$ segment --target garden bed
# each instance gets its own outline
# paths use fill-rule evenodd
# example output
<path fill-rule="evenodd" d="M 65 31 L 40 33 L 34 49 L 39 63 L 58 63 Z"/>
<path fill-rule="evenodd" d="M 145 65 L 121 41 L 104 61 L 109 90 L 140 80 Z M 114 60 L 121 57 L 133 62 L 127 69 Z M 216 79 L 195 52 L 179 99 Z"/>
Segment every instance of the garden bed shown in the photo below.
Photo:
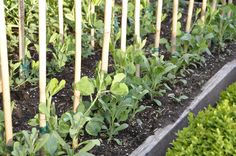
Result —
<path fill-rule="evenodd" d="M 150 136 L 154 134 L 157 129 L 161 129 L 169 125 L 174 123 L 189 105 L 192 100 L 202 91 L 201 89 L 204 84 L 227 63 L 232 61 L 232 60 L 236 59 L 236 53 L 234 50 L 236 46 L 235 44 L 228 44 L 227 49 L 225 53 L 217 53 L 220 55 L 213 56 L 207 56 L 206 67 L 200 67 L 194 70 L 193 74 L 189 75 L 185 78 L 187 81 L 187 85 L 179 84 L 171 87 L 177 95 L 187 95 L 189 98 L 180 104 L 173 100 L 168 97 L 169 92 L 163 97 L 159 97 L 164 106 L 159 107 L 151 101 L 147 100 L 142 101 L 147 105 L 152 106 L 144 111 L 137 115 L 137 119 L 133 121 L 130 121 L 130 127 L 117 136 L 116 138 L 122 140 L 124 144 L 120 146 L 115 143 L 107 143 L 106 139 L 102 140 L 100 147 L 95 147 L 92 152 L 96 155 L 105 155 L 109 156 L 114 155 L 128 155 L 138 147 Z M 140 120 L 142 123 L 140 126 Z"/>
<path fill-rule="evenodd" d="M 130 127 L 115 137 L 122 141 L 124 145 L 119 145 L 115 142 L 108 143 L 106 138 L 101 135 L 99 137 L 101 141 L 101 146 L 93 148 L 92 152 L 96 155 L 128 155 L 138 147 L 137 151 L 140 150 L 140 146 L 149 136 L 159 133 L 155 130 L 161 129 L 175 122 L 188 106 L 189 103 L 201 92 L 201 88 L 205 82 L 207 82 L 222 66 L 236 58 L 236 53 L 234 50 L 236 47 L 236 43 L 229 43 L 226 48 L 225 52 L 218 51 L 215 56 L 206 56 L 206 63 L 204 68 L 200 66 L 196 69 L 189 67 L 194 70 L 193 74 L 189 74 L 185 78 L 187 81 L 187 85 L 179 84 L 171 87 L 176 95 L 186 95 L 190 98 L 180 104 L 168 97 L 168 92 L 165 97 L 160 97 L 160 100 L 163 104 L 163 106 L 159 107 L 147 98 L 143 102 L 147 106 L 152 106 L 144 111 L 138 114 L 136 119 L 129 122 Z M 13 114 L 14 131 L 17 131 L 30 128 L 27 123 L 29 119 L 33 118 L 38 109 L 38 88 L 30 88 L 26 87 L 20 91 L 11 92 L 16 104 Z M 54 101 L 58 104 L 56 106 L 58 114 L 61 114 L 67 110 L 72 105 L 72 101 L 69 97 L 73 94 L 71 84 L 67 83 L 65 88 L 59 94 L 54 97 Z M 63 72 L 56 75 L 60 79 L 64 79 L 70 83 L 73 79 L 73 69 L 72 65 L 68 65 Z M 94 61 L 101 56 L 96 56 L 89 58 L 83 66 L 83 74 L 91 76 L 93 75 L 88 67 L 95 66 Z M 92 137 L 90 136 L 86 135 L 80 139 L 85 140 Z M 174 131 L 170 136 L 174 137 Z M 151 150 L 151 144 L 150 146 L 147 150 Z M 164 149 L 170 146 L 166 146 Z"/>
<path fill-rule="evenodd" d="M 190 106 L 187 107 L 181 116 L 177 119 L 175 123 L 169 125 L 161 129 L 156 130 L 154 134 L 146 139 L 146 141 L 134 151 L 131 154 L 131 156 L 135 156 L 137 155 L 142 156 L 146 155 L 151 156 L 161 156 L 165 155 L 167 148 L 171 147 L 170 146 L 170 143 L 174 140 L 178 131 L 179 130 L 188 125 L 188 116 L 191 111 L 195 114 L 207 107 L 210 104 L 214 106 L 215 105 L 221 91 L 225 89 L 225 88 L 236 80 L 236 60 L 233 61 L 229 63 L 228 63 L 219 70 L 202 88 L 202 92 L 191 102 Z"/>
<path fill-rule="evenodd" d="M 153 106 L 138 114 L 136 119 L 129 122 L 130 126 L 116 137 L 122 141 L 124 145 L 119 145 L 115 142 L 107 143 L 107 140 L 101 134 L 99 137 L 101 141 L 101 146 L 93 148 L 92 152 L 96 155 L 128 155 L 143 143 L 145 139 L 154 134 L 157 134 L 157 129 L 161 129 L 175 122 L 188 106 L 189 103 L 201 92 L 201 88 L 205 82 L 207 82 L 222 66 L 236 58 L 236 53 L 234 50 L 236 47 L 236 43 L 229 43 L 226 48 L 226 50 L 224 53 L 219 51 L 215 56 L 206 56 L 206 62 L 205 67 L 199 66 L 197 69 L 191 68 L 194 69 L 194 73 L 188 75 L 184 78 L 187 80 L 187 85 L 179 84 L 171 87 L 175 94 L 180 95 L 187 95 L 189 98 L 180 104 L 173 100 L 168 97 L 168 92 L 165 97 L 160 97 L 160 101 L 164 104 L 160 107 L 159 107 L 147 98 L 143 102 L 147 106 Z M 16 106 L 13 112 L 13 117 L 14 131 L 31 128 L 27 125 L 27 121 L 33 117 L 37 113 L 38 107 L 38 88 L 27 88 L 27 86 L 21 91 L 16 91 L 11 93 L 17 105 Z M 68 109 L 72 103 L 72 99 L 67 97 L 69 97 L 73 94 L 72 92 L 71 85 L 67 83 L 65 88 L 59 94 L 54 97 L 54 101 L 56 101 L 57 112 L 60 114 Z M 72 64 L 71 66 L 67 66 L 63 72 L 56 76 L 60 79 L 65 79 L 67 82 L 71 82 L 73 79 L 73 69 Z M 98 56 L 94 56 L 88 60 L 83 69 L 83 73 L 92 76 L 92 74 L 88 68 L 88 64 L 92 65 L 93 64 L 88 62 L 94 62 Z M 90 136 L 86 135 L 80 139 L 85 140 L 92 137 Z M 174 133 L 171 133 L 173 138 Z M 151 144 L 149 149 L 151 151 Z M 140 148 L 136 149 L 139 150 Z"/>

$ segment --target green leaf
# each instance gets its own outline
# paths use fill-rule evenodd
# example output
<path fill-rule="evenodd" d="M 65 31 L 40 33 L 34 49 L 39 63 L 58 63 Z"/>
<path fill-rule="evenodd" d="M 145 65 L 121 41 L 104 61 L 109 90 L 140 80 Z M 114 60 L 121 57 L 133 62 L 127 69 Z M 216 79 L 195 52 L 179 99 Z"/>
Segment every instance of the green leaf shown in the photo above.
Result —
<path fill-rule="evenodd" d="M 93 154 L 86 152 L 81 151 L 83 152 L 81 152 L 80 150 L 79 153 L 74 156 L 95 156 Z"/>
<path fill-rule="evenodd" d="M 65 87 L 65 85 L 66 81 L 64 80 L 60 81 L 60 84 L 59 82 L 56 78 L 52 78 L 54 79 L 51 79 L 47 86 L 47 92 L 51 95 L 49 96 L 54 96 L 56 94 Z"/>
<path fill-rule="evenodd" d="M 113 80 L 112 83 L 113 84 L 123 81 L 122 80 L 127 76 L 123 73 L 119 73 L 115 75 Z"/>
<path fill-rule="evenodd" d="M 127 69 L 127 73 L 132 74 L 134 74 L 136 70 L 136 66 L 132 63 L 130 63 L 127 67 L 126 71 Z"/>
<path fill-rule="evenodd" d="M 70 125 L 65 122 L 64 120 L 60 120 L 59 122 L 59 126 L 58 129 L 61 134 L 68 134 L 70 129 Z"/>
<path fill-rule="evenodd" d="M 182 95 L 178 98 L 182 101 L 183 100 L 185 100 L 189 98 L 185 95 Z"/>
<path fill-rule="evenodd" d="M 57 141 L 63 148 L 64 149 L 69 150 L 70 147 L 65 141 L 58 133 L 57 131 L 53 131 L 52 134 L 57 140 Z"/>
<path fill-rule="evenodd" d="M 90 135 L 95 136 L 99 135 L 98 134 L 101 130 L 102 126 L 101 122 L 92 120 L 90 120 L 86 125 L 85 130 L 86 128 L 86 132 Z"/>
<path fill-rule="evenodd" d="M 107 75 L 105 79 L 105 82 L 106 86 L 110 85 L 112 83 L 112 79 L 110 75 Z"/>
<path fill-rule="evenodd" d="M 214 34 L 212 33 L 210 33 L 206 35 L 205 38 L 206 40 L 214 38 Z"/>
<path fill-rule="evenodd" d="M 126 84 L 124 83 L 116 83 L 112 84 L 112 85 L 110 89 L 112 94 L 117 95 L 124 96 L 128 94 L 129 92 L 129 90 Z"/>
<path fill-rule="evenodd" d="M 156 99 L 154 99 L 154 101 L 158 106 L 162 106 L 162 105 L 161 101 L 160 101 Z"/>
<path fill-rule="evenodd" d="M 124 129 L 128 128 L 128 124 L 124 123 L 123 124 L 119 126 L 114 130 L 115 134 L 116 134 L 120 131 L 124 130 Z"/>
<path fill-rule="evenodd" d="M 51 79 L 47 86 L 47 91 L 49 92 L 53 92 L 53 90 L 57 85 L 59 82 L 56 78 L 52 78 L 54 79 Z"/>
<path fill-rule="evenodd" d="M 39 112 L 46 115 L 46 117 L 50 117 L 50 110 L 48 110 L 46 104 L 42 103 L 40 103 L 39 106 Z"/>
<path fill-rule="evenodd" d="M 57 139 L 51 134 L 50 133 L 48 140 L 44 146 L 44 150 L 52 156 L 55 155 L 56 150 L 57 152 L 58 144 Z"/>
<path fill-rule="evenodd" d="M 27 155 L 26 150 L 20 143 L 21 142 L 15 142 L 13 147 L 13 151 L 10 153 L 14 156 L 23 156 Z"/>
<path fill-rule="evenodd" d="M 122 141 L 118 139 L 114 138 L 114 140 L 117 144 L 121 146 L 122 145 Z"/>
<path fill-rule="evenodd" d="M 80 149 L 80 152 L 87 152 L 91 150 L 94 146 L 100 146 L 100 141 L 97 139 L 93 139 L 95 140 L 91 140 L 85 141 L 79 144 L 79 146 L 86 145 Z"/>
<path fill-rule="evenodd" d="M 4 113 L 1 109 L 0 112 L 0 122 L 4 122 Z"/>
<path fill-rule="evenodd" d="M 36 143 L 34 151 L 34 153 L 38 152 L 46 143 L 50 137 L 50 135 L 49 134 L 45 134 L 41 136 Z"/>
<path fill-rule="evenodd" d="M 187 33 L 185 33 L 180 39 L 183 41 L 190 41 L 191 39 L 191 34 Z"/>
<path fill-rule="evenodd" d="M 94 85 L 90 79 L 86 76 L 82 78 L 81 79 L 78 83 L 77 82 L 75 86 L 76 90 L 79 90 L 81 94 L 81 95 L 88 96 L 94 93 L 95 88 Z"/>
<path fill-rule="evenodd" d="M 67 13 L 66 15 L 65 13 L 65 18 L 66 18 L 71 21 L 73 22 L 75 19 L 74 15 L 71 13 Z"/>

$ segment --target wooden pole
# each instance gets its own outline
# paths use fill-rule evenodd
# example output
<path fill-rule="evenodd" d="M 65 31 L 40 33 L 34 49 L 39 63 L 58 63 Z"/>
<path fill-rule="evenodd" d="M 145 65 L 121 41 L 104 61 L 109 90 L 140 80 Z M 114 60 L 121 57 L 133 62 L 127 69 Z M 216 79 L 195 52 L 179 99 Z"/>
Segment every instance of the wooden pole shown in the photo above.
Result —
<path fill-rule="evenodd" d="M 40 104 L 45 104 L 46 106 L 46 0 L 41 0 L 37 1 L 39 2 L 39 80 L 40 98 Z M 39 120 L 40 118 L 40 128 L 43 129 L 46 127 L 46 118 L 45 114 L 40 113 Z"/>
<path fill-rule="evenodd" d="M 136 40 L 139 44 L 141 42 L 140 31 L 140 0 L 135 0 L 135 32 Z M 139 77 L 140 77 L 140 66 L 138 63 L 136 66 L 136 76 Z"/>
<path fill-rule="evenodd" d="M 157 1 L 157 5 L 156 8 L 157 6 L 156 15 L 156 29 L 155 44 L 155 52 L 159 52 L 160 37 L 161 29 L 162 12 L 163 0 L 159 0 Z"/>
<path fill-rule="evenodd" d="M 212 11 L 214 12 L 215 11 L 217 7 L 217 2 L 218 4 L 217 0 L 213 0 L 212 3 Z"/>
<path fill-rule="evenodd" d="M 234 2 L 232 0 L 228 0 L 228 4 L 232 4 Z M 228 17 L 231 17 L 232 13 L 230 10 L 228 13 Z"/>
<path fill-rule="evenodd" d="M 1 67 L 1 57 L 0 59 L 0 93 L 2 93 L 2 80 Z"/>
<path fill-rule="evenodd" d="M 221 0 L 222 2 L 222 6 L 225 6 L 226 4 L 226 0 Z M 223 10 L 222 12 L 222 16 L 225 16 L 225 12 Z"/>
<path fill-rule="evenodd" d="M 24 0 L 20 0 L 18 1 L 19 3 L 19 59 L 20 61 L 24 59 L 25 55 L 25 48 L 24 33 L 25 35 L 24 26 L 24 15 L 25 17 L 24 10 L 25 12 L 24 7 Z"/>
<path fill-rule="evenodd" d="M 126 43 L 127 27 L 127 23 L 128 7 L 128 0 L 123 0 L 122 3 L 122 20 L 121 25 L 122 23 L 121 28 L 121 49 L 124 53 L 126 50 Z"/>
<path fill-rule="evenodd" d="M 207 0 L 203 0 L 202 3 L 201 15 L 201 19 L 205 24 L 205 17 L 207 5 Z"/>
<path fill-rule="evenodd" d="M 186 32 L 189 33 L 191 31 L 192 17 L 194 5 L 194 0 L 191 0 L 189 1 L 188 14 L 186 26 Z"/>
<path fill-rule="evenodd" d="M 63 0 L 58 0 L 58 7 L 59 21 L 59 30 L 61 43 L 65 42 L 64 41 L 64 24 L 63 9 Z"/>
<path fill-rule="evenodd" d="M 0 71 L 0 93 L 2 93 L 2 76 Z M 0 62 L 0 70 L 1 68 L 1 60 Z"/>
<path fill-rule="evenodd" d="M 82 45 L 82 11 L 81 0 L 75 0 L 75 18 L 76 40 L 76 44 L 75 61 L 75 68 L 74 83 L 76 83 L 80 81 L 81 75 L 81 61 Z M 75 89 L 74 92 L 74 98 L 73 111 L 76 112 L 78 108 L 80 100 L 80 93 L 79 91 Z"/>
<path fill-rule="evenodd" d="M 172 53 L 176 51 L 176 41 L 177 29 L 178 15 L 178 4 L 179 6 L 178 2 L 179 4 L 178 0 L 174 0 L 173 3 L 173 14 L 172 29 L 172 40 L 171 38 L 172 42 Z"/>
<path fill-rule="evenodd" d="M 9 76 L 8 56 L 7 46 L 6 29 L 5 15 L 4 8 L 4 0 L 0 0 L 0 42 L 0 47 L 1 71 L 2 75 L 3 99 L 4 117 L 5 124 L 6 142 L 7 147 L 8 146 L 12 146 L 13 140 L 12 120 L 11 102 L 10 95 Z"/>
<path fill-rule="evenodd" d="M 94 50 L 95 44 L 95 30 L 93 27 L 91 30 L 91 39 L 92 37 L 91 42 L 91 46 Z M 91 9 L 91 15 L 93 16 L 95 13 L 95 6 L 92 0 L 90 0 L 91 5 L 90 3 Z"/>
<path fill-rule="evenodd" d="M 139 43 L 140 41 L 140 0 L 135 0 L 135 33 L 136 39 Z"/>
<path fill-rule="evenodd" d="M 226 5 L 226 0 L 221 0 L 222 4 L 222 5 Z"/>
<path fill-rule="evenodd" d="M 112 5 L 113 1 L 111 0 L 105 0 L 105 14 L 104 23 L 105 21 L 104 28 L 103 44 L 102 55 L 102 65 L 101 69 L 105 72 L 108 72 L 108 66 L 109 50 L 110 36 L 111 32 L 112 16 Z"/>

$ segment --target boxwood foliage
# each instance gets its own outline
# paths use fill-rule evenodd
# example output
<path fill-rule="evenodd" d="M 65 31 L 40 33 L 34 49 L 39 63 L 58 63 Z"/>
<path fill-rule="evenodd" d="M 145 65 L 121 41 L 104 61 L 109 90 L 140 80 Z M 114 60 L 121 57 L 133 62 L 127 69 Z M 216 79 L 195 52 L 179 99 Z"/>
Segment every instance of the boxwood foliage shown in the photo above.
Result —
<path fill-rule="evenodd" d="M 200 112 L 195 118 L 193 114 L 189 114 L 189 126 L 178 132 L 176 140 L 172 144 L 172 148 L 169 148 L 166 155 L 169 156 L 190 156 L 195 155 L 200 156 L 229 156 L 236 155 L 236 82 L 227 88 L 227 90 L 222 92 L 220 99 L 216 108 L 210 106 L 205 110 Z"/>

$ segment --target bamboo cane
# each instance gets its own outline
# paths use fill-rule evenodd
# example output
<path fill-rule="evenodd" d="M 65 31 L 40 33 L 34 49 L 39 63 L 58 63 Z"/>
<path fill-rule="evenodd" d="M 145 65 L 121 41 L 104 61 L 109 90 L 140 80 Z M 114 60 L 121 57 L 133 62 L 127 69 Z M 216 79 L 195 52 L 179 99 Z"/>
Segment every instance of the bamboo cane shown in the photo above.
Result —
<path fill-rule="evenodd" d="M 178 7 L 179 3 L 178 0 L 174 0 L 173 3 L 173 14 L 172 29 L 172 39 L 171 37 L 172 43 L 172 53 L 176 51 L 176 41 L 177 29 L 178 15 Z"/>
<path fill-rule="evenodd" d="M 212 3 L 212 12 L 214 12 L 216 10 L 217 6 L 217 0 L 213 0 Z"/>
<path fill-rule="evenodd" d="M 25 42 L 24 37 L 25 33 L 24 26 L 24 10 L 25 12 L 24 7 L 24 0 L 20 0 L 18 1 L 19 7 L 18 11 L 19 21 L 19 31 L 18 29 L 19 33 L 19 60 L 22 61 L 23 65 L 24 64 L 25 52 Z M 22 79 L 24 75 L 23 74 L 23 70 L 24 70 L 21 66 L 20 68 L 19 75 Z"/>
<path fill-rule="evenodd" d="M 212 10 L 211 14 L 216 10 L 218 2 L 216 1 L 218 0 L 213 0 L 211 6 L 212 7 L 211 12 Z M 209 47 L 213 46 L 212 45 L 212 41 L 209 41 L 208 46 Z"/>
<path fill-rule="evenodd" d="M 186 26 L 186 32 L 189 33 L 191 31 L 192 17 L 194 5 L 194 0 L 191 0 L 189 1 L 188 14 Z"/>
<path fill-rule="evenodd" d="M 101 69 L 105 72 L 108 72 L 108 66 L 109 50 L 110 36 L 111 32 L 112 16 L 112 3 L 114 3 L 110 0 L 105 0 L 105 15 L 104 22 L 105 20 L 104 29 L 103 43 L 102 56 L 102 65 Z"/>
<path fill-rule="evenodd" d="M 234 2 L 232 0 L 228 0 L 228 4 L 232 4 Z M 228 13 L 228 17 L 231 17 L 232 13 L 230 10 Z"/>
<path fill-rule="evenodd" d="M 126 35 L 127 31 L 127 23 L 128 7 L 128 0 L 123 0 L 122 3 L 122 20 L 121 25 L 122 23 L 121 28 L 121 49 L 124 53 L 126 50 L 126 37 L 127 33 Z"/>
<path fill-rule="evenodd" d="M 24 33 L 25 35 L 24 26 L 24 0 L 20 0 L 18 1 L 19 3 L 19 60 L 23 60 L 25 56 L 25 48 Z"/>
<path fill-rule="evenodd" d="M 81 75 L 81 61 L 82 45 L 82 38 L 81 40 L 82 34 L 82 11 L 81 0 L 75 0 L 75 18 L 76 40 L 76 44 L 75 61 L 75 68 L 74 83 L 76 83 L 80 81 Z M 74 100 L 73 111 L 76 112 L 78 108 L 80 100 L 80 93 L 79 91 L 75 89 L 74 92 Z"/>
<path fill-rule="evenodd" d="M 115 22 L 116 22 L 115 19 L 116 21 L 115 17 L 116 15 L 115 4 L 115 0 L 111 0 L 112 2 L 112 18 L 111 22 L 112 20 L 111 29 L 111 36 L 110 34 L 111 38 L 115 36 L 116 34 L 115 35 L 116 31 L 115 33 L 116 29 L 116 25 L 117 26 Z M 113 46 L 116 47 L 116 45 Z"/>
<path fill-rule="evenodd" d="M 140 33 L 140 0 L 135 0 L 135 32 L 136 40 L 139 44 L 141 42 Z M 138 63 L 136 66 L 136 76 L 139 77 L 140 77 L 140 66 Z"/>
<path fill-rule="evenodd" d="M 140 39 L 140 0 L 135 0 L 135 33 L 136 39 L 139 43 Z"/>
<path fill-rule="evenodd" d="M 202 2 L 201 15 L 201 19 L 204 23 L 205 21 L 205 17 L 207 4 L 207 0 L 203 0 Z"/>
<path fill-rule="evenodd" d="M 61 43 L 65 42 L 64 41 L 64 25 L 63 10 L 63 0 L 58 0 L 58 7 L 59 21 L 59 30 Z"/>
<path fill-rule="evenodd" d="M 4 5 L 4 0 L 0 0 L 0 42 L 0 51 L 1 67 L 2 79 L 3 99 L 4 115 L 6 139 L 6 145 L 8 146 L 12 146 L 13 137 L 12 122 L 12 118 L 11 103 L 10 94 L 9 77 L 8 54 L 7 47 L 6 28 L 5 18 Z"/>
<path fill-rule="evenodd" d="M 226 4 L 226 0 L 221 0 L 222 4 L 222 6 L 225 6 Z M 222 12 L 222 16 L 225 16 L 225 12 L 223 10 Z"/>
<path fill-rule="evenodd" d="M 2 93 L 2 80 L 1 67 L 1 58 L 0 60 L 0 93 Z"/>
<path fill-rule="evenodd" d="M 2 76 L 0 71 L 0 93 L 2 93 Z M 0 70 L 1 68 L 1 60 L 0 62 Z"/>
<path fill-rule="evenodd" d="M 39 80 L 40 98 L 40 104 L 45 104 L 46 106 L 46 0 L 39 0 Z M 45 114 L 40 113 L 40 117 L 39 115 L 40 121 L 40 128 L 43 129 L 46 127 L 46 118 Z"/>
<path fill-rule="evenodd" d="M 91 30 L 91 39 L 92 37 L 91 42 L 91 47 L 94 48 L 95 46 L 95 30 L 93 27 Z M 90 0 L 91 5 L 90 3 L 91 9 L 91 15 L 93 16 L 95 13 L 95 6 L 92 0 Z"/>
<path fill-rule="evenodd" d="M 221 0 L 222 5 L 226 5 L 226 0 Z"/>
<path fill-rule="evenodd" d="M 160 36 L 161 28 L 162 12 L 163 0 L 158 0 L 157 3 L 156 18 L 156 29 L 155 44 L 155 52 L 159 52 Z"/>

